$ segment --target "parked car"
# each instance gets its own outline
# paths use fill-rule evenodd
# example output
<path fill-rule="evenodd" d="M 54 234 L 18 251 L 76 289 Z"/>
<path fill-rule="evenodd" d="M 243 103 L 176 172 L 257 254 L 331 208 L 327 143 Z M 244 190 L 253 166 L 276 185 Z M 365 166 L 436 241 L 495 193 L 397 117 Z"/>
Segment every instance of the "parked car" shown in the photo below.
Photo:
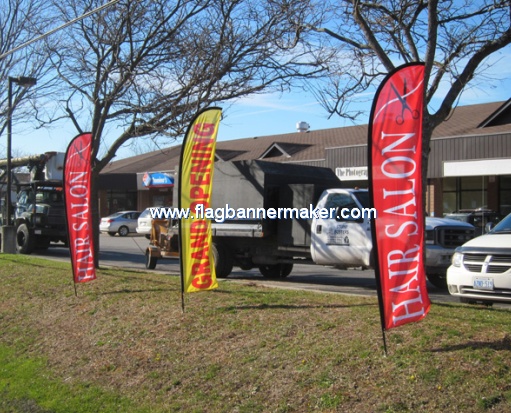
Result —
<path fill-rule="evenodd" d="M 101 219 L 99 229 L 100 227 L 100 232 L 105 232 L 112 236 L 113 236 L 117 233 L 121 236 L 127 236 L 131 232 L 136 232 L 137 220 L 140 215 L 140 211 L 121 211 L 108 216 Z"/>
<path fill-rule="evenodd" d="M 447 269 L 450 265 L 452 256 L 455 249 L 474 237 L 474 228 L 471 224 L 445 218 L 431 217 L 426 217 L 425 223 L 426 241 L 425 239 L 426 255 L 425 266 L 428 280 L 435 286 L 443 289 L 447 288 L 446 275 Z"/>
<path fill-rule="evenodd" d="M 137 223 L 136 232 L 143 235 L 148 239 L 150 239 L 151 230 L 152 222 L 152 217 L 150 212 L 150 208 L 146 208 L 140 215 L 138 218 Z"/>
<path fill-rule="evenodd" d="M 457 249 L 452 258 L 452 265 L 448 268 L 447 275 L 448 289 L 451 295 L 459 297 L 461 302 L 480 302 L 490 304 L 494 302 L 506 302 L 511 303 L 511 214 L 509 214 L 494 227 L 489 233 L 473 239 Z"/>
<path fill-rule="evenodd" d="M 463 209 L 457 212 L 446 214 L 444 218 L 447 218 L 469 223 L 475 227 L 475 235 L 477 236 L 481 235 L 485 233 L 485 228 L 488 223 L 497 224 L 500 220 L 502 218 L 500 214 L 495 211 L 487 209 L 477 208 L 479 209 Z"/>

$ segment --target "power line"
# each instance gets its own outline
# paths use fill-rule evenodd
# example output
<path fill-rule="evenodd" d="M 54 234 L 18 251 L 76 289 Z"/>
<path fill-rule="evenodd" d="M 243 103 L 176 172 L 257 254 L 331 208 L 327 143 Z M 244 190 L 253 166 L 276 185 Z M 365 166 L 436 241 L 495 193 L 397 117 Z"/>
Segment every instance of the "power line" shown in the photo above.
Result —
<path fill-rule="evenodd" d="M 121 0 L 111 0 L 111 1 L 88 12 L 64 24 L 41 35 L 12 49 L 0 55 L 0 60 L 9 55 L 35 42 L 43 39 L 58 31 L 67 27 L 93 14 L 113 5 L 119 2 Z"/>

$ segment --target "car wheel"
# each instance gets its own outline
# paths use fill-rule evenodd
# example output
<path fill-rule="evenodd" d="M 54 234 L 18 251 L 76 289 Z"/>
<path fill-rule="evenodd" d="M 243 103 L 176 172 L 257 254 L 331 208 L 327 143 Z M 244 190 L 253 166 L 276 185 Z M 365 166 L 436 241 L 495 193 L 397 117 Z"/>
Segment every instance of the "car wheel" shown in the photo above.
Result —
<path fill-rule="evenodd" d="M 115 236 L 116 233 L 114 232 L 108 232 L 108 235 L 113 236 Z"/>
<path fill-rule="evenodd" d="M 291 272 L 293 268 L 293 264 L 274 264 L 272 265 L 263 265 L 259 266 L 259 270 L 264 277 L 271 278 L 284 278 L 288 276 Z"/>
<path fill-rule="evenodd" d="M 157 258 L 153 256 L 151 256 L 149 250 L 146 250 L 146 268 L 149 269 L 155 269 L 157 262 Z"/>
<path fill-rule="evenodd" d="M 23 254 L 30 254 L 34 251 L 35 247 L 35 237 L 30 231 L 26 224 L 22 224 L 17 228 L 16 239 L 16 245 L 18 253 Z"/>
<path fill-rule="evenodd" d="M 120 236 L 124 237 L 128 235 L 129 233 L 129 228 L 125 226 L 121 226 L 118 231 L 119 235 Z"/>

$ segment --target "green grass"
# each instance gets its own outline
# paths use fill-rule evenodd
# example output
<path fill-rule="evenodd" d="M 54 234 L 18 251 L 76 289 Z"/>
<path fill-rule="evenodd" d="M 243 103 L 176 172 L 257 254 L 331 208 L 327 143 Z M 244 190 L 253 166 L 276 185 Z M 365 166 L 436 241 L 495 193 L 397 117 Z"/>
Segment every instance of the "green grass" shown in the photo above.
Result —
<path fill-rule="evenodd" d="M 66 412 L 84 413 L 95 412 L 151 412 L 148 408 L 144 409 L 137 406 L 127 398 L 115 392 L 106 391 L 90 382 L 83 382 L 72 385 L 66 385 L 62 378 L 53 378 L 47 363 L 43 357 L 29 357 L 17 356 L 13 349 L 2 345 L 0 349 L 0 412 Z"/>
<path fill-rule="evenodd" d="M 511 412 L 511 328 L 510 311 L 454 304 L 434 304 L 426 319 L 387 332 L 388 355 L 384 357 L 377 302 L 371 298 L 275 289 L 222 281 L 218 290 L 186 295 L 184 314 L 181 309 L 179 280 L 177 276 L 112 269 L 99 269 L 97 281 L 77 286 L 77 297 L 71 280 L 70 265 L 26 256 L 0 255 L 0 412 L 353 412 Z"/>

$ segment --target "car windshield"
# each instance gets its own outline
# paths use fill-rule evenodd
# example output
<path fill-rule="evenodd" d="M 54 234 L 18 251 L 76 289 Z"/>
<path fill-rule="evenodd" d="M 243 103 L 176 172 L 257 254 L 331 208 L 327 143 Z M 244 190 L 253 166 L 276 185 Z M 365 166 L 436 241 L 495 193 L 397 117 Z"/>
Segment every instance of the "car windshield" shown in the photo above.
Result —
<path fill-rule="evenodd" d="M 496 225 L 491 232 L 492 234 L 497 233 L 511 233 L 511 214 L 509 214 Z"/>
<path fill-rule="evenodd" d="M 36 193 L 36 203 L 62 203 L 63 201 L 62 192 L 55 191 L 51 190 L 38 190 Z"/>

